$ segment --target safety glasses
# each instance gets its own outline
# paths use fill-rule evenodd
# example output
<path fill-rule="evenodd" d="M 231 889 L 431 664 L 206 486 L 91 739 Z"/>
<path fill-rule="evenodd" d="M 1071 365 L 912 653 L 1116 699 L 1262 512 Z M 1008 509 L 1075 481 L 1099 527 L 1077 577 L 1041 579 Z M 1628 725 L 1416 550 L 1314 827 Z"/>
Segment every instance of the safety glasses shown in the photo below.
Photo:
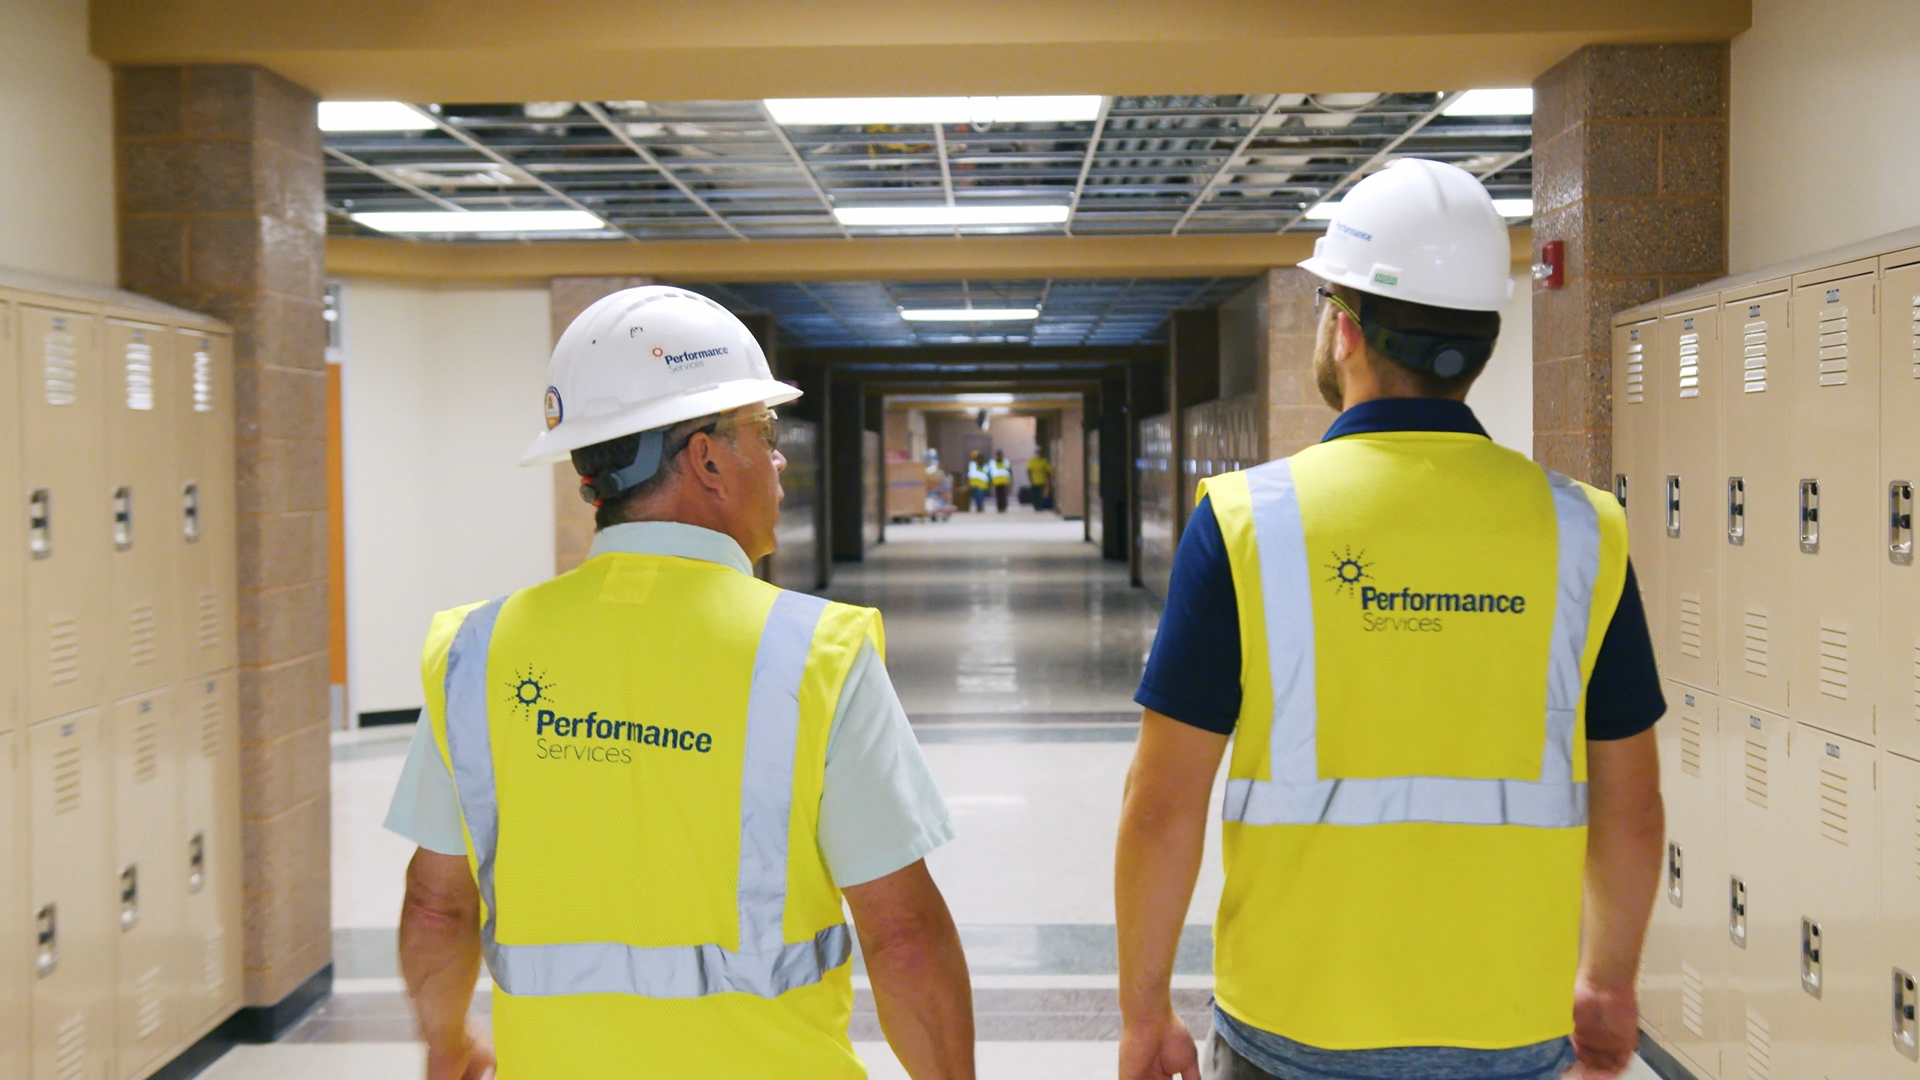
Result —
<path fill-rule="evenodd" d="M 1330 302 L 1353 321 L 1356 326 L 1363 325 L 1360 315 L 1347 303 L 1325 286 L 1316 287 L 1315 293 L 1316 299 L 1315 310 L 1317 316 L 1324 305 Z"/>

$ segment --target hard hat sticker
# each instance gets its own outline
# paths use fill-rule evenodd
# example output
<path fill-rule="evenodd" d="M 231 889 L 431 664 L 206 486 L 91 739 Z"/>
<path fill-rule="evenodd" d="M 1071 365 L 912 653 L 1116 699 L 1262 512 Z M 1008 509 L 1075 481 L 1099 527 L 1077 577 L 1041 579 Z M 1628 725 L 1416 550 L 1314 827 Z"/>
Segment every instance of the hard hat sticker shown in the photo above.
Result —
<path fill-rule="evenodd" d="M 1390 286 L 1398 285 L 1399 279 L 1397 274 L 1382 270 L 1375 270 L 1371 278 L 1375 283 Z"/>
<path fill-rule="evenodd" d="M 550 386 L 545 393 L 544 412 L 547 429 L 552 430 L 562 421 L 564 413 L 563 403 L 557 388 Z"/>

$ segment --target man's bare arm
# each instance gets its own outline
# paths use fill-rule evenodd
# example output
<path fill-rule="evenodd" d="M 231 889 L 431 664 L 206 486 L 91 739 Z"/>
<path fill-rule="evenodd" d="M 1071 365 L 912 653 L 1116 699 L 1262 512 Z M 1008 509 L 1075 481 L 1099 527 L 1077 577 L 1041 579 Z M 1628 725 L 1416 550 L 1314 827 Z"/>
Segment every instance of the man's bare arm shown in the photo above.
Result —
<path fill-rule="evenodd" d="M 1211 790 L 1228 738 L 1187 725 L 1150 710 L 1144 714 L 1137 750 L 1127 779 L 1116 851 L 1115 890 L 1123 1031 L 1121 1055 L 1121 1080 L 1158 1080 L 1178 1074 L 1186 1080 L 1199 1080 L 1198 1061 L 1192 1037 L 1171 1006 L 1170 987 L 1174 961 L 1203 856 Z"/>
<path fill-rule="evenodd" d="M 1623 740 L 1588 742 L 1589 828 L 1585 883 L 1586 900 L 1581 965 L 1576 991 L 1574 1039 L 1582 1071 L 1575 1076 L 1607 1077 L 1628 1066 L 1637 1041 L 1637 1006 L 1635 990 L 1639 960 L 1663 864 L 1664 815 L 1655 731 L 1649 730 Z"/>
<path fill-rule="evenodd" d="M 913 1080 L 971 1080 L 974 1076 L 974 1028 L 970 978 L 957 931 L 943 897 L 921 860 L 894 873 L 844 890 L 859 937 L 882 1028 L 891 1047 Z"/>
<path fill-rule="evenodd" d="M 428 1047 L 428 1080 L 476 1080 L 494 1065 L 491 1051 L 471 1037 L 466 1018 L 481 967 L 479 930 L 480 902 L 466 857 L 440 854 L 420 848 L 408 866 L 406 892 L 399 928 L 399 960 L 421 1037 Z"/>

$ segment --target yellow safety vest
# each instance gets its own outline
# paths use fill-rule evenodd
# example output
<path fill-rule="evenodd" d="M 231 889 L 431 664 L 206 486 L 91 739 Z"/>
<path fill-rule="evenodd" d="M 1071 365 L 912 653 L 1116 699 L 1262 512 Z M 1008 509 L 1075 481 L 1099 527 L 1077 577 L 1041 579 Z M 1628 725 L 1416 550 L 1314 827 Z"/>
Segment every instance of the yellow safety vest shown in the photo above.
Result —
<path fill-rule="evenodd" d="M 883 645 L 879 613 L 774 588 L 726 566 L 673 557 L 610 552 L 548 583 L 435 617 L 423 660 L 429 722 L 457 785 L 482 911 L 481 945 L 494 983 L 492 1019 L 502 1080 L 618 1080 L 684 1076 L 860 1078 L 866 1075 L 849 1042 L 851 937 L 816 835 L 831 717 L 862 642 Z"/>
<path fill-rule="evenodd" d="M 1223 809 L 1227 882 L 1216 922 L 1216 997 L 1222 1009 L 1243 1023 L 1319 1048 L 1342 1050 L 1428 1045 L 1488 1049 L 1519 1047 L 1569 1034 L 1578 953 L 1587 816 L 1584 717 L 1586 683 L 1625 582 L 1625 517 L 1612 497 L 1553 473 L 1477 435 L 1404 431 L 1341 437 L 1280 461 L 1203 481 L 1231 561 L 1243 651 L 1243 699 Z"/>

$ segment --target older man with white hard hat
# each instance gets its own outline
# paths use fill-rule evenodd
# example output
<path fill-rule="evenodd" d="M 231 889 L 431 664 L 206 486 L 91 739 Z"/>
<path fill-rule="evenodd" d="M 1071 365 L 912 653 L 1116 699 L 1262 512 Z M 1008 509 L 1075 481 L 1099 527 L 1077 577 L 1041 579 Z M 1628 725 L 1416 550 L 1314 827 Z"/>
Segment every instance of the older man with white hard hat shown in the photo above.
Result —
<path fill-rule="evenodd" d="M 851 909 L 883 1030 L 915 1080 L 973 1077 L 971 994 L 958 934 L 922 858 L 953 835 L 949 819 L 884 669 L 879 613 L 774 588 L 751 575 L 753 562 L 773 552 L 783 466 L 773 408 L 801 395 L 775 379 L 747 327 L 718 304 L 687 290 L 654 286 L 608 295 L 573 321 L 553 352 L 543 432 L 528 452 L 527 465 L 571 457 L 599 529 L 588 561 L 552 581 L 435 617 L 422 660 L 427 706 L 386 824 L 420 845 L 409 868 L 400 935 L 401 964 L 428 1053 L 429 1080 L 476 1080 L 497 1062 L 503 1080 L 682 1077 L 864 1077 L 849 1039 L 852 943 L 841 902 Z M 492 979 L 493 1046 L 470 1032 L 466 1016 L 483 960 Z"/>
<path fill-rule="evenodd" d="M 1653 727 L 1665 707 L 1627 551 L 1625 517 L 1614 499 L 1492 443 L 1464 399 L 1490 357 L 1511 289 L 1508 230 L 1477 179 L 1450 164 L 1405 159 L 1355 185 L 1303 267 L 1326 281 L 1313 365 L 1324 397 L 1340 414 L 1321 443 L 1291 457 L 1206 481 L 1177 551 L 1165 612 L 1137 698 L 1147 711 L 1125 798 L 1117 864 L 1124 1078 L 1197 1077 L 1196 1046 L 1169 1002 L 1169 976 L 1201 858 L 1212 784 L 1232 736 L 1223 810 L 1227 881 L 1214 928 L 1215 1009 L 1209 1075 L 1214 1080 L 1556 1080 L 1571 1067 L 1582 1077 L 1612 1077 L 1629 1065 L 1636 1040 L 1634 976 L 1661 864 L 1662 817 Z"/>

